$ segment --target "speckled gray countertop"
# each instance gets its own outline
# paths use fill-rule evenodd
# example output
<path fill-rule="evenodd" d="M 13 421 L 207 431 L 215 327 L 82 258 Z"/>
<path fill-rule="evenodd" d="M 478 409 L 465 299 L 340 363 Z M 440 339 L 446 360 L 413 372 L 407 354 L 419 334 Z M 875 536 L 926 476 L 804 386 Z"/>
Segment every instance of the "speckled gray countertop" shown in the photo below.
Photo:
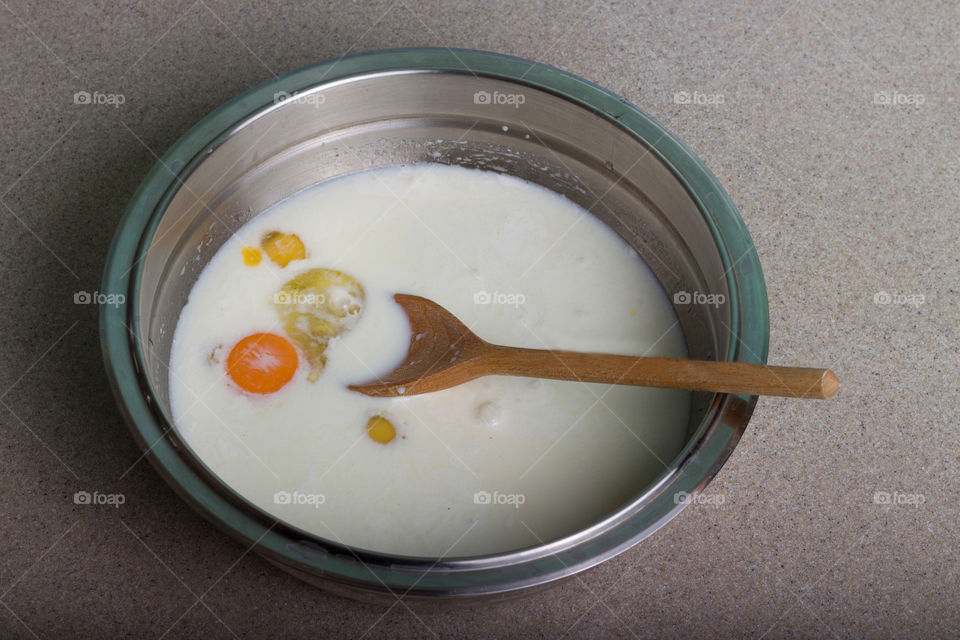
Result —
<path fill-rule="evenodd" d="M 369 2 L 293 5 L 221 1 L 56 3 L 0 1 L 0 244 L 0 501 L 0 638 L 501 637 L 957 637 L 960 633 L 960 501 L 958 497 L 960 366 L 958 82 L 960 75 L 960 10 L 955 3 L 750 2 L 637 4 L 599 1 L 553 3 Z M 278 73 L 347 52 L 419 44 L 496 50 L 553 64 L 610 88 L 639 105 L 693 148 L 726 186 L 754 237 L 770 290 L 771 362 L 831 365 L 845 385 L 829 403 L 763 399 L 738 449 L 706 492 L 723 496 L 722 504 L 695 504 L 645 543 L 547 593 L 496 606 L 417 616 L 398 604 L 388 610 L 333 598 L 282 573 L 208 525 L 173 493 L 141 456 L 114 406 L 101 363 L 95 305 L 73 304 L 76 292 L 97 290 L 106 251 L 122 209 L 158 155 L 218 104 Z M 119 507 L 74 504 L 73 493 L 85 490 L 124 495 Z M 74 104 L 75 92 L 115 95 L 111 104 Z"/>

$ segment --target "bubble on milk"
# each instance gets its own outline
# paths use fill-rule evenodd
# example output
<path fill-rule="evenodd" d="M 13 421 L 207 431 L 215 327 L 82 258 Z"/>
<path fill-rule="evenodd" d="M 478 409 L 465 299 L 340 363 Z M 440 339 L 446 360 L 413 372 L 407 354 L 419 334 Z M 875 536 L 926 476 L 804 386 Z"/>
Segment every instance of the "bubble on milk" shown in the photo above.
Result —
<path fill-rule="evenodd" d="M 331 306 L 345 313 L 354 305 L 357 304 L 356 298 L 344 287 L 335 286 L 330 288 L 328 294 L 330 298 Z"/>
<path fill-rule="evenodd" d="M 486 426 L 491 427 L 498 426 L 502 420 L 502 411 L 499 405 L 495 402 L 491 401 L 487 401 L 482 403 L 476 407 L 475 412 L 476 417 Z"/>

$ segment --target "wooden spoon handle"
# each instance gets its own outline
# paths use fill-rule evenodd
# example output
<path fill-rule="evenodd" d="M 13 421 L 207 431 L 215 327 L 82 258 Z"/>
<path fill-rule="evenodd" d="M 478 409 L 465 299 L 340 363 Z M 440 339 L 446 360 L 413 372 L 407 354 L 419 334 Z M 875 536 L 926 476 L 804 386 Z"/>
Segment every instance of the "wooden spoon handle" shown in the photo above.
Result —
<path fill-rule="evenodd" d="M 642 357 L 529 349 L 495 346 L 485 356 L 484 361 L 488 374 L 496 374 L 591 382 L 745 394 L 821 399 L 832 397 L 839 387 L 839 381 L 830 369 L 773 366 L 734 362 L 721 362 L 652 357 Z"/>

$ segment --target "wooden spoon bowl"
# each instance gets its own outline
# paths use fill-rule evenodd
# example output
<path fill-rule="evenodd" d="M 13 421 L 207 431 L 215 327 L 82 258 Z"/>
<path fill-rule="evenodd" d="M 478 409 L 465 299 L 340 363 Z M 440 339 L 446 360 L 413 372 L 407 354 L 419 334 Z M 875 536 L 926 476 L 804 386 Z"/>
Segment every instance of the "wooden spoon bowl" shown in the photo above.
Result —
<path fill-rule="evenodd" d="M 446 309 L 424 297 L 397 293 L 394 298 L 407 314 L 411 329 L 411 338 L 407 356 L 397 368 L 374 381 L 348 386 L 353 390 L 372 396 L 383 397 L 421 394 L 449 388 L 486 375 L 504 375 L 717 392 L 819 399 L 831 397 L 839 387 L 839 381 L 830 369 L 773 366 L 736 362 L 721 362 L 521 348 L 493 344 L 482 340 Z"/>

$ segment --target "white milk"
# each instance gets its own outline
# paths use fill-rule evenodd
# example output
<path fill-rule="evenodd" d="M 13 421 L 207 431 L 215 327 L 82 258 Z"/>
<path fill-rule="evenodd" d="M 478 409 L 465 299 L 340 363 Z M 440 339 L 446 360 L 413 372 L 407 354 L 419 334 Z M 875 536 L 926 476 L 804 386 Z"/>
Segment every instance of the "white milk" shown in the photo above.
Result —
<path fill-rule="evenodd" d="M 423 556 L 460 556 L 499 552 L 537 544 L 575 532 L 616 509 L 663 471 L 682 446 L 690 405 L 689 392 L 489 376 L 455 388 L 421 396 L 375 399 L 347 390 L 346 384 L 367 381 L 390 370 L 404 357 L 410 337 L 406 317 L 390 296 L 397 292 L 418 294 L 439 302 L 485 340 L 524 347 L 686 357 L 683 337 L 668 301 L 647 267 L 620 237 L 577 205 L 539 186 L 499 174 L 435 165 L 415 165 L 359 173 L 315 186 L 254 218 L 227 241 L 196 282 L 177 325 L 171 360 L 171 401 L 175 426 L 202 461 L 226 483 L 257 506 L 292 525 L 334 541 L 381 552 Z M 317 382 L 306 381 L 309 368 L 303 359 L 293 380 L 275 394 L 257 395 L 237 391 L 225 374 L 224 356 L 239 339 L 256 331 L 282 334 L 273 294 L 289 279 L 313 267 L 337 268 L 354 276 L 366 290 L 367 304 L 357 327 L 329 346 L 327 365 Z M 281 269 L 265 257 L 257 267 L 244 266 L 240 251 L 273 229 L 301 236 L 309 256 Z M 379 412 L 395 424 L 398 436 L 386 445 L 373 441 L 364 430 L 369 417 Z"/>

